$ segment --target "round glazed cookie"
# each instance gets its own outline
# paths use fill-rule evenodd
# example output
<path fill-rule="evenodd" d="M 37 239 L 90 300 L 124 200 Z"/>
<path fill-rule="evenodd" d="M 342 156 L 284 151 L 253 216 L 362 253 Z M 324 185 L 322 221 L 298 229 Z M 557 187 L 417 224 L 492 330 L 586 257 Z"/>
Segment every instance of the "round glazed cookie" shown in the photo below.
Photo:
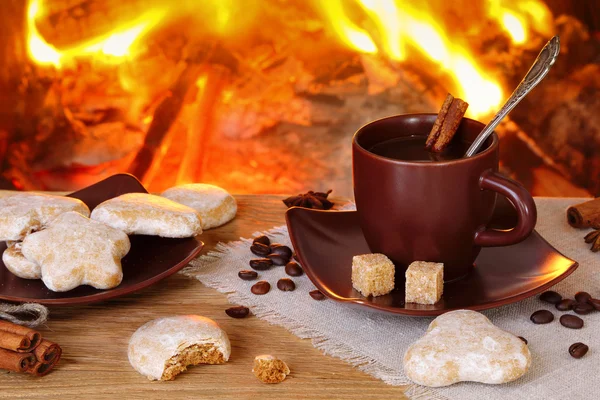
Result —
<path fill-rule="evenodd" d="M 237 210 L 237 204 L 234 198 L 225 190 L 217 186 L 207 184 L 195 183 L 177 186 L 166 190 L 161 196 L 192 208 L 199 212 L 202 218 L 202 226 L 205 230 L 220 226 L 230 221 L 235 217 Z"/>
<path fill-rule="evenodd" d="M 156 319 L 149 322 L 139 328 L 130 339 L 128 349 L 128 358 L 134 369 L 151 380 L 172 380 L 180 373 L 186 370 L 187 366 L 202 364 L 222 364 L 229 360 L 231 349 L 227 333 L 221 329 L 217 323 L 208 318 L 196 315 L 181 315 Z"/>
<path fill-rule="evenodd" d="M 41 268 L 38 264 L 29 260 L 21 252 L 22 242 L 7 242 L 7 249 L 3 252 L 2 259 L 3 263 L 10 272 L 19 277 L 25 279 L 39 279 L 42 277 Z"/>

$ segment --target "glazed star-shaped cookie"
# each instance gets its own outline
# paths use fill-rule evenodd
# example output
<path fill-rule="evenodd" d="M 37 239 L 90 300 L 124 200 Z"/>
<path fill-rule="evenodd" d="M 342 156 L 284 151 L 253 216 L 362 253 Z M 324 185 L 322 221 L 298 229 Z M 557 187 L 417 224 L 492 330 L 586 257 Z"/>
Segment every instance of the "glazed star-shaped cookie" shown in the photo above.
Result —
<path fill-rule="evenodd" d="M 75 211 L 86 216 L 90 215 L 89 209 L 81 200 L 73 198 L 53 195 L 34 193 L 18 193 L 0 197 L 0 241 L 13 241 L 22 240 L 28 233 L 41 229 L 46 226 L 55 218 L 62 213 L 70 211 Z"/>
<path fill-rule="evenodd" d="M 24 257 L 40 266 L 42 279 L 45 285 L 52 291 L 61 292 L 67 291 L 82 285 L 89 285 L 98 289 L 107 289 L 117 287 L 123 278 L 121 260 L 130 251 L 130 242 L 128 237 L 124 232 L 88 218 L 76 212 L 67 212 L 59 216 L 50 223 L 47 229 L 28 235 L 24 240 L 21 248 Z"/>

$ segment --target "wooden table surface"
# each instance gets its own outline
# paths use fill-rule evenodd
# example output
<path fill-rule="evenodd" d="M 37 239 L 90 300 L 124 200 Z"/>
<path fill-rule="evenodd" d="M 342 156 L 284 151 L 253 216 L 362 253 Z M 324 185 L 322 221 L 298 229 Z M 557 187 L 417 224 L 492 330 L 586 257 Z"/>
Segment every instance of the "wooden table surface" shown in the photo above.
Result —
<path fill-rule="evenodd" d="M 27 375 L 0 371 L 0 399 L 82 399 L 180 399 L 191 398 L 214 399 L 248 398 L 265 399 L 384 399 L 388 398 L 405 399 L 403 388 L 390 386 L 339 360 L 323 354 L 312 346 L 310 340 L 299 339 L 281 327 L 271 325 L 253 316 L 239 320 L 228 317 L 223 311 L 230 306 L 225 295 L 204 286 L 198 281 L 179 274 L 175 275 L 139 292 L 115 299 L 86 306 L 52 307 L 47 326 L 40 329 L 45 337 L 60 344 L 63 349 L 63 357 L 56 369 L 42 379 Z M 128 339 L 134 331 L 149 320 L 175 314 L 199 314 L 215 320 L 225 329 L 231 341 L 232 353 L 229 362 L 223 365 L 193 367 L 170 382 L 151 382 L 132 369 L 127 358 Z M 220 241 L 233 241 L 241 237 L 250 237 L 253 232 L 284 224 L 285 207 L 281 201 L 284 196 L 265 196 L 239 195 L 238 199 L 239 209 L 235 220 L 222 227 L 204 232 L 200 238 L 206 243 L 203 253 L 209 251 Z M 259 382 L 251 372 L 254 355 L 275 354 L 287 362 L 292 374 L 281 384 L 269 385 Z"/>

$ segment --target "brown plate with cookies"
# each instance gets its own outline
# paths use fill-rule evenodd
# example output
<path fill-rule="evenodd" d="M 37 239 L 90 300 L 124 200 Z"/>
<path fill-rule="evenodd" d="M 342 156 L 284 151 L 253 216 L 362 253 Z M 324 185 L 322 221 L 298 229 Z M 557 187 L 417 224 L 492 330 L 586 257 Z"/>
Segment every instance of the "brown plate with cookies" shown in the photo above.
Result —
<path fill-rule="evenodd" d="M 105 290 L 94 289 L 90 286 L 81 286 L 65 292 L 54 292 L 47 288 L 41 280 L 32 280 L 19 278 L 11 273 L 0 260 L 0 300 L 19 302 L 32 302 L 50 305 L 67 305 L 92 303 L 117 297 L 134 292 L 149 286 L 177 272 L 183 268 L 195 257 L 200 253 L 204 244 L 196 237 L 177 239 L 143 235 L 132 235 L 129 237 L 131 244 L 130 252 L 122 259 L 123 280 L 116 288 Z M 92 210 L 99 204 L 109 199 L 128 193 L 148 193 L 144 187 L 134 176 L 127 174 L 117 174 L 95 184 L 69 195 L 69 197 L 80 199 Z M 0 248 L 0 254 L 6 249 L 6 243 L 1 243 Z"/>
<path fill-rule="evenodd" d="M 535 231 L 523 242 L 511 246 L 483 248 L 475 262 L 475 266 L 466 277 L 445 283 L 441 300 L 433 305 L 405 303 L 404 277 L 396 275 L 396 287 L 388 295 L 363 297 L 353 286 L 351 280 L 352 258 L 357 255 L 371 253 L 361 229 L 356 211 L 324 211 L 294 207 L 287 211 L 286 218 L 291 241 L 306 274 L 321 292 L 331 299 L 359 307 L 390 313 L 411 316 L 436 316 L 455 309 L 485 310 L 520 301 L 540 293 L 567 277 L 577 268 L 578 264 L 560 253 Z M 516 214 L 508 202 L 499 200 L 490 226 L 499 229 L 506 229 L 515 226 Z"/>

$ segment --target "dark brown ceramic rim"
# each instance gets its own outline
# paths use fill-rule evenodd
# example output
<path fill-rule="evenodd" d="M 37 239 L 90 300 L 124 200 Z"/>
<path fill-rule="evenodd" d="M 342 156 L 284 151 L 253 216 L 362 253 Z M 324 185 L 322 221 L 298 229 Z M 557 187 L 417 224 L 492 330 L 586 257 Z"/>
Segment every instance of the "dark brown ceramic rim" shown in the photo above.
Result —
<path fill-rule="evenodd" d="M 387 120 L 396 119 L 400 117 L 413 117 L 417 118 L 422 117 L 430 117 L 437 116 L 437 114 L 429 113 L 421 113 L 417 114 L 408 114 L 392 116 L 373 121 L 362 126 L 354 135 L 352 141 L 352 145 L 360 152 L 376 159 L 399 165 L 415 165 L 422 166 L 426 168 L 436 167 L 459 163 L 468 162 L 485 156 L 485 154 L 496 151 L 498 146 L 499 141 L 496 133 L 494 132 L 490 137 L 492 141 L 484 150 L 479 152 L 472 157 L 446 161 L 432 161 L 428 162 L 399 160 L 386 157 L 375 154 L 363 147 L 360 143 L 360 138 L 366 132 L 366 128 L 371 128 L 372 126 Z M 469 118 L 463 118 L 477 124 L 483 129 L 485 125 L 478 121 L 473 120 Z M 490 139 L 488 139 L 485 144 L 488 144 Z"/>
<path fill-rule="evenodd" d="M 332 292 L 323 284 L 318 275 L 303 258 L 302 253 L 296 252 L 304 271 L 311 281 L 324 295 L 333 300 L 343 303 L 362 306 L 382 312 L 408 316 L 420 317 L 426 317 L 437 316 L 447 312 L 459 309 L 467 309 L 476 311 L 480 311 L 499 307 L 521 301 L 543 292 L 563 280 L 574 272 L 578 266 L 578 262 L 567 257 L 557 250 L 540 235 L 535 231 L 531 233 L 546 244 L 558 254 L 568 260 L 572 261 L 572 265 L 563 273 L 555 278 L 540 286 L 517 295 L 503 298 L 496 301 L 492 301 L 482 304 L 469 307 L 457 308 L 449 308 L 441 310 L 425 310 L 409 309 L 389 306 L 385 306 L 365 301 L 359 298 L 351 298 L 341 297 Z M 352 213 L 357 211 L 340 211 L 305 209 L 298 207 L 292 207 L 286 211 L 286 223 L 289 230 L 290 224 L 289 214 L 300 211 L 302 212 L 329 213 L 335 212 L 340 213 Z M 294 249 L 298 248 L 294 235 L 290 234 L 290 239 Z"/>
<path fill-rule="evenodd" d="M 89 304 L 106 300 L 132 293 L 150 286 L 174 274 L 182 269 L 193 259 L 199 254 L 203 247 L 204 243 L 199 241 L 199 245 L 196 252 L 193 253 L 178 264 L 160 274 L 153 276 L 153 277 L 121 289 L 117 288 L 92 295 L 78 297 L 59 299 L 41 299 L 15 298 L 11 298 L 8 296 L 3 296 L 4 300 L 18 302 L 35 302 L 40 304 L 61 306 Z"/>
<path fill-rule="evenodd" d="M 1 295 L 0 299 L 13 302 L 32 302 L 49 305 L 58 305 L 62 306 L 87 304 L 106 300 L 132 293 L 152 285 L 170 276 L 184 268 L 187 264 L 199 254 L 204 246 L 203 242 L 196 238 L 189 239 L 197 242 L 196 247 L 184 258 L 162 272 L 142 281 L 131 283 L 125 287 L 118 288 L 103 291 L 89 295 L 85 295 L 76 297 L 68 297 L 70 292 L 64 292 L 65 298 L 36 298 L 16 297 L 8 295 Z M 90 193 L 90 189 L 96 187 L 102 189 L 109 188 L 115 192 L 105 198 L 107 199 L 125 193 L 135 192 L 148 193 L 142 184 L 132 175 L 123 173 L 114 175 L 86 188 L 68 195 L 70 197 L 80 198 L 89 205 L 90 202 L 95 205 L 94 199 L 98 198 L 99 193 Z M 82 196 L 78 196 L 81 192 Z"/>

